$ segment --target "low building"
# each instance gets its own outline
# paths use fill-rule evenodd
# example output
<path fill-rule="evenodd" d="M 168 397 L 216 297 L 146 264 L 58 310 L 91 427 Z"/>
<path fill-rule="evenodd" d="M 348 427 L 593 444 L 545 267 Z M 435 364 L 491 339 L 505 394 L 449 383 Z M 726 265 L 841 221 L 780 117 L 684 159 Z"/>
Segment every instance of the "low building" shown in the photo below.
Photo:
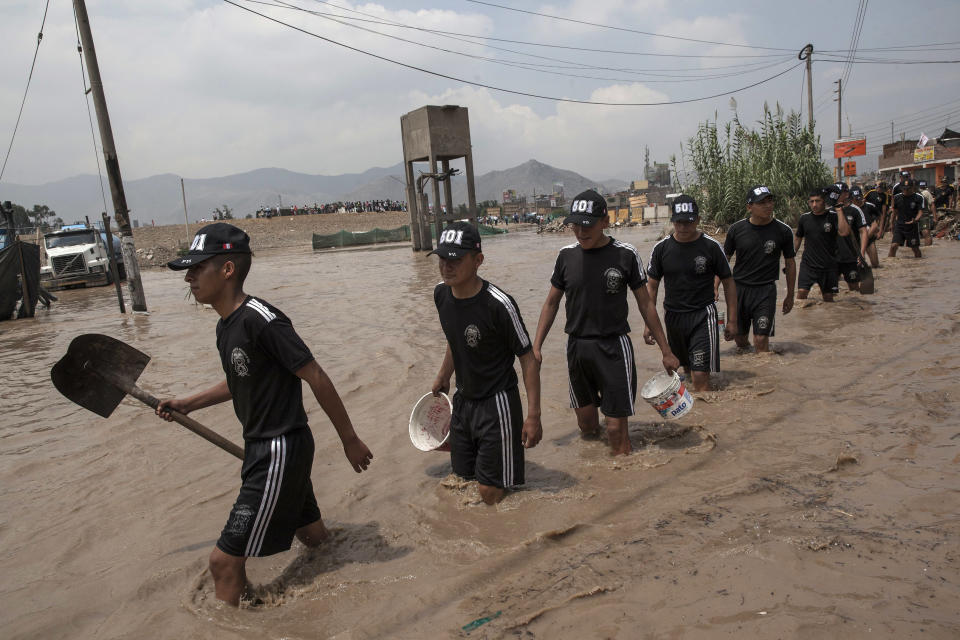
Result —
<path fill-rule="evenodd" d="M 944 176 L 952 183 L 958 179 L 958 165 L 960 165 L 960 134 L 946 129 L 938 139 L 928 141 L 923 149 L 918 149 L 918 140 L 904 140 L 884 145 L 882 153 L 878 159 L 879 172 L 883 180 L 892 183 L 897 181 L 899 172 L 905 170 L 910 172 L 912 177 L 918 180 L 925 180 L 931 186 L 938 184 Z"/>

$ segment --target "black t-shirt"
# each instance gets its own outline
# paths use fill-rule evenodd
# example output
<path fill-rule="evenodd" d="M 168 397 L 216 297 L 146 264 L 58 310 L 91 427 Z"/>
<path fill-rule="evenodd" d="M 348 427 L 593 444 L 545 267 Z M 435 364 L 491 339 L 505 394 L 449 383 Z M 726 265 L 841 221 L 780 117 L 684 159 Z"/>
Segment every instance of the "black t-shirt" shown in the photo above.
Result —
<path fill-rule="evenodd" d="M 925 203 L 924 197 L 917 193 L 911 195 L 901 194 L 894 196 L 893 207 L 897 215 L 897 224 L 901 226 L 910 227 L 914 224 L 914 220 L 924 207 Z"/>
<path fill-rule="evenodd" d="M 850 245 L 852 240 L 854 245 L 859 249 L 860 245 L 860 230 L 868 225 L 865 215 L 861 209 L 855 205 L 848 205 L 843 207 L 843 211 L 851 231 L 848 237 L 842 237 L 837 234 L 837 261 L 843 263 L 856 262 L 858 258 L 857 253 L 854 253 Z"/>
<path fill-rule="evenodd" d="M 793 258 L 795 254 L 792 229 L 784 223 L 776 219 L 765 225 L 753 225 L 748 218 L 743 218 L 729 227 L 724 244 L 724 251 L 727 256 L 735 255 L 736 259 L 733 269 L 733 277 L 738 285 L 757 286 L 773 283 L 778 280 L 780 271 L 780 257 Z"/>
<path fill-rule="evenodd" d="M 871 198 L 870 200 L 866 200 L 861 208 L 862 211 L 866 220 L 867 226 L 869 226 L 880 219 L 881 215 L 881 209 L 878 203 L 879 198 Z"/>
<path fill-rule="evenodd" d="M 673 312 L 689 312 L 702 310 L 714 302 L 714 277 L 719 276 L 722 280 L 733 276 L 723 248 L 717 241 L 706 234 L 702 233 L 697 239 L 690 242 L 679 242 L 673 238 L 672 234 L 654 246 L 649 262 L 647 272 L 650 278 L 663 281 L 664 285 L 664 309 Z"/>
<path fill-rule="evenodd" d="M 950 184 L 936 189 L 935 204 L 938 207 L 945 207 L 948 205 L 949 201 L 955 190 Z"/>
<path fill-rule="evenodd" d="M 578 243 L 563 247 L 559 253 L 551 279 L 551 285 L 564 292 L 566 316 L 565 332 L 575 337 L 594 338 L 629 334 L 627 289 L 633 291 L 645 285 L 646 275 L 638 252 L 633 245 L 610 238 L 604 246 L 584 251 Z"/>
<path fill-rule="evenodd" d="M 227 317 L 219 321 L 216 329 L 217 345 L 236 413 L 243 426 L 243 439 L 271 438 L 307 426 L 307 417 L 303 408 L 301 380 L 294 373 L 313 360 L 311 352 L 295 332 L 289 319 L 272 305 L 249 295 L 242 305 Z"/>
<path fill-rule="evenodd" d="M 531 342 L 515 300 L 500 289 L 484 280 L 480 292 L 471 298 L 456 299 L 448 285 L 441 283 L 435 287 L 434 298 L 442 328 L 452 352 L 456 376 L 456 390 L 468 399 L 479 400 L 516 387 L 518 380 L 513 366 L 515 356 L 520 356 L 531 350 Z"/>
<path fill-rule="evenodd" d="M 797 229 L 795 233 L 798 238 L 804 238 L 804 249 L 801 262 L 810 268 L 819 269 L 833 268 L 836 264 L 836 257 L 838 230 L 838 220 L 837 215 L 832 209 L 822 214 L 816 215 L 811 212 L 806 212 L 799 217 Z"/>
<path fill-rule="evenodd" d="M 892 190 L 893 196 L 899 195 L 902 191 L 901 181 L 900 183 L 899 181 L 893 186 Z"/>

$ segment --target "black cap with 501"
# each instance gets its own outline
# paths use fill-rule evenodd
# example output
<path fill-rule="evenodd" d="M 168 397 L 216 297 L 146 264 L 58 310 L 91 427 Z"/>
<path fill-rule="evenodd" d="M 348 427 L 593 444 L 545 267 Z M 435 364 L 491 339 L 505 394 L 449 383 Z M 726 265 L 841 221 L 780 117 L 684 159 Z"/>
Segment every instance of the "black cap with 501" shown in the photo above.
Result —
<path fill-rule="evenodd" d="M 481 251 L 481 242 L 480 235 L 476 228 L 468 222 L 456 221 L 447 226 L 440 234 L 437 248 L 427 255 L 435 254 L 443 258 L 450 259 L 462 258 L 469 251 Z"/>
<path fill-rule="evenodd" d="M 695 222 L 699 215 L 699 210 L 696 201 L 690 195 L 681 195 L 671 201 L 671 222 Z"/>
<path fill-rule="evenodd" d="M 746 201 L 747 204 L 755 204 L 767 198 L 773 198 L 774 195 L 767 186 L 761 185 L 756 185 L 748 190 Z"/>
<path fill-rule="evenodd" d="M 570 214 L 564 220 L 564 224 L 575 224 L 585 226 L 591 226 L 607 216 L 607 208 L 605 198 L 595 191 L 591 189 L 578 194 L 572 201 L 570 209 Z"/>
<path fill-rule="evenodd" d="M 167 262 L 169 269 L 182 270 L 204 261 L 218 254 L 239 253 L 251 253 L 249 242 L 249 236 L 242 230 L 232 225 L 225 223 L 214 223 L 201 228 L 196 234 L 186 255 Z"/>

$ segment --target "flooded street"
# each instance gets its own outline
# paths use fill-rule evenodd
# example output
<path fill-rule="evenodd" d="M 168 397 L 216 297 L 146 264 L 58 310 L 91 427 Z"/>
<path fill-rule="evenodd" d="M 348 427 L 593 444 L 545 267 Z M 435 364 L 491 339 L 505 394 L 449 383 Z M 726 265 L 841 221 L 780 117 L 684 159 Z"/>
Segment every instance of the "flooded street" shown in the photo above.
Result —
<path fill-rule="evenodd" d="M 128 397 L 107 420 L 78 407 L 55 391 L 48 372 L 77 334 L 104 332 L 152 356 L 138 384 L 159 398 L 196 392 L 223 379 L 213 333 L 218 315 L 193 303 L 180 273 L 157 269 L 142 273 L 150 315 L 121 316 L 113 287 L 65 292 L 35 319 L 0 323 L 0 572 L 3 636 L 9 638 L 466 638 L 465 625 L 477 620 L 471 638 L 692 638 L 959 637 L 960 633 L 960 291 L 960 244 L 941 240 L 919 260 L 882 258 L 875 296 L 842 293 L 835 304 L 815 303 L 778 319 L 772 355 L 735 355 L 733 343 L 722 343 L 718 390 L 699 394 L 691 414 L 665 425 L 641 399 L 629 426 L 635 454 L 612 460 L 603 442 L 581 440 L 568 399 L 562 316 L 543 348 L 543 442 L 527 453 L 527 485 L 494 508 L 481 505 L 475 487 L 451 478 L 448 454 L 419 452 L 408 440 L 407 423 L 413 403 L 430 389 L 446 347 L 431 293 L 439 278 L 435 258 L 412 253 L 408 247 L 316 253 L 305 250 L 258 252 L 245 289 L 282 309 L 337 386 L 360 436 L 375 454 L 371 468 L 359 476 L 350 468 L 334 430 L 307 389 L 305 404 L 316 442 L 313 482 L 332 540 L 311 552 L 296 543 L 292 551 L 247 563 L 261 605 L 237 610 L 217 605 L 205 564 L 239 489 L 239 461 Z M 484 239 L 482 276 L 514 295 L 532 335 L 559 248 L 574 241 L 572 234 L 512 233 Z M 640 384 L 659 370 L 659 350 L 642 344 L 642 319 L 634 306 L 630 316 Z M 240 444 L 240 426 L 229 403 L 192 413 L 193 418 Z M 612 234 L 637 246 L 646 264 L 655 232 L 637 228 Z"/>

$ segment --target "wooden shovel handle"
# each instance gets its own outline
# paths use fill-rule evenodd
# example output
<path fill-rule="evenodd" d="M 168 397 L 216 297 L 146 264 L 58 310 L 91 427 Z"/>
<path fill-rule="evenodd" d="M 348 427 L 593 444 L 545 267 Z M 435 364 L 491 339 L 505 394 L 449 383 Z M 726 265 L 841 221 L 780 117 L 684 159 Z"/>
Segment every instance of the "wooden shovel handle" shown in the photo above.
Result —
<path fill-rule="evenodd" d="M 175 421 L 215 445 L 241 460 L 244 460 L 244 451 L 241 447 L 189 417 L 177 411 L 167 408 L 169 412 Z M 107 374 L 96 372 L 105 381 L 141 401 L 155 410 L 159 404 L 159 399 L 135 385 L 127 383 Z"/>

